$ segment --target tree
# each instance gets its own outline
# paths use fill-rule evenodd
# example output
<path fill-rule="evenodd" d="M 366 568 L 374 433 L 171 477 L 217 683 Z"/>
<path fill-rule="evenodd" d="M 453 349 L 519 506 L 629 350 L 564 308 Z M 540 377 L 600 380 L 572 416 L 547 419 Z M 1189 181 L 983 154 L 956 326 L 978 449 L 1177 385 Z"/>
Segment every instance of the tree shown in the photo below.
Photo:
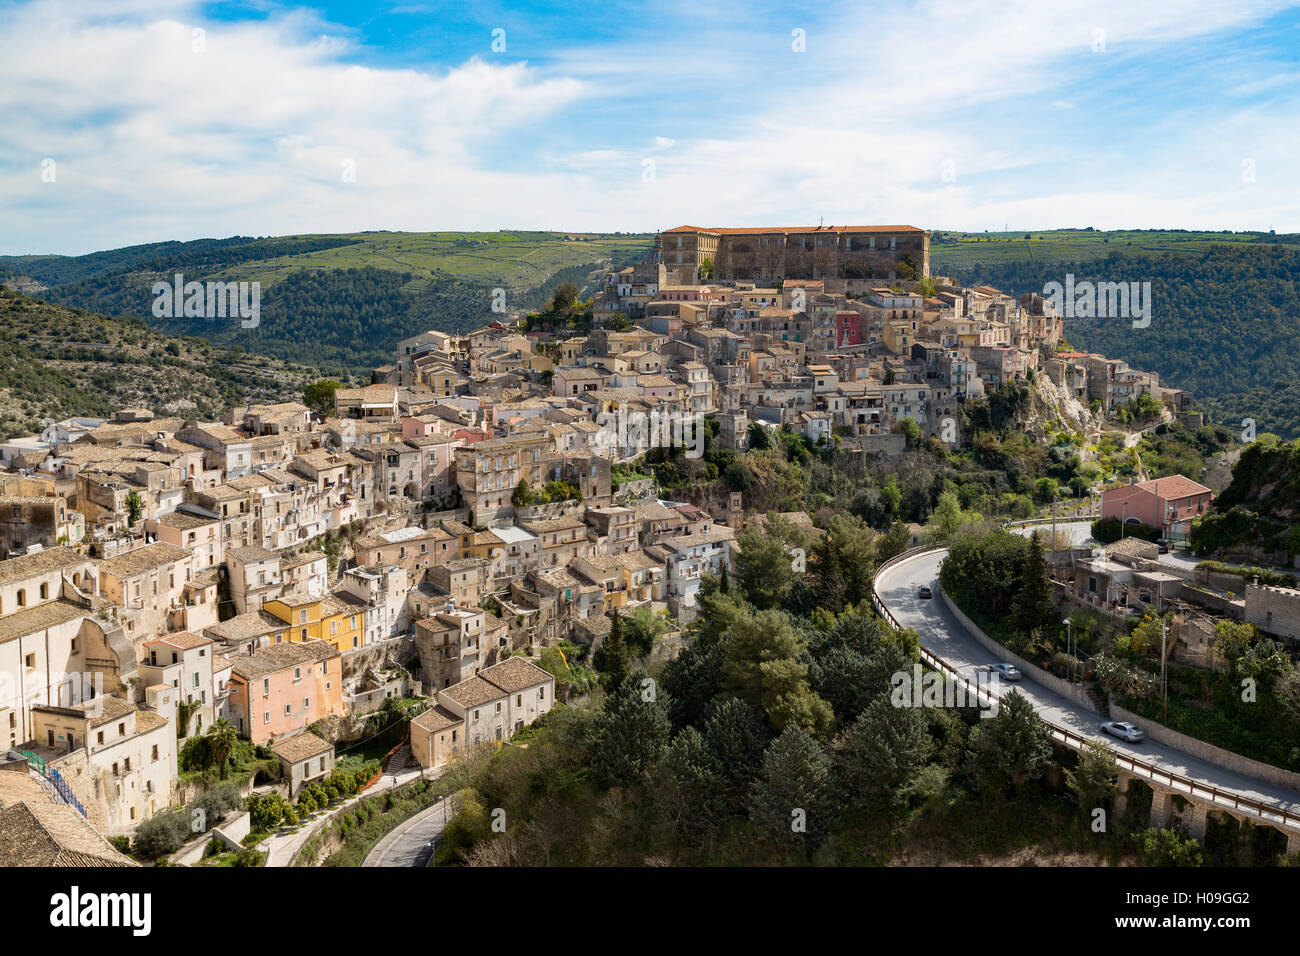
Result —
<path fill-rule="evenodd" d="M 747 599 L 756 607 L 764 609 L 780 606 L 794 579 L 795 573 L 796 551 L 801 551 L 806 556 L 809 543 L 805 534 L 797 525 L 775 514 L 768 514 L 760 529 L 753 525 L 744 528 L 737 536 L 738 553 L 734 559 L 738 582 Z"/>
<path fill-rule="evenodd" d="M 642 657 L 650 654 L 656 641 L 667 631 L 669 626 L 666 620 L 646 605 L 641 605 L 628 616 L 624 623 L 625 640 L 629 649 Z"/>
<path fill-rule="evenodd" d="M 745 795 L 760 770 L 764 750 L 771 741 L 771 734 L 760 712 L 749 703 L 739 698 L 717 698 L 709 705 L 707 719 L 704 723 L 704 738 L 719 762 L 720 786 L 720 806 L 724 811 L 734 815 L 743 812 Z"/>
<path fill-rule="evenodd" d="M 991 718 L 981 718 L 969 735 L 967 756 L 970 770 L 978 788 L 990 796 L 1014 794 L 1027 784 L 1040 778 L 1051 759 L 1051 740 L 1049 728 L 1036 713 L 1028 699 L 1015 689 L 1001 698 L 997 714 Z"/>
<path fill-rule="evenodd" d="M 1075 796 L 1081 808 L 1087 812 L 1110 799 L 1115 792 L 1118 778 L 1118 765 L 1114 752 L 1101 741 L 1088 741 L 1083 750 L 1079 751 L 1077 766 L 1072 770 L 1066 770 L 1064 775 L 1068 787 Z"/>
<path fill-rule="evenodd" d="M 1274 692 L 1284 707 L 1295 719 L 1300 720 L 1300 667 L 1291 666 L 1278 675 L 1274 683 Z"/>
<path fill-rule="evenodd" d="M 941 541 L 950 540 L 958 531 L 975 522 L 982 520 L 982 516 L 973 512 L 966 511 L 961 507 L 960 500 L 954 492 L 946 491 L 941 494 L 930 520 L 930 529 L 935 539 Z"/>
<path fill-rule="evenodd" d="M 904 435 L 906 440 L 906 447 L 910 450 L 914 450 L 919 447 L 921 433 L 919 424 L 915 420 L 910 417 L 904 417 L 897 423 L 896 430 Z"/>
<path fill-rule="evenodd" d="M 172 852 L 181 847 L 191 836 L 189 813 L 181 808 L 156 814 L 137 828 L 134 837 L 134 851 L 139 855 L 146 857 L 153 857 Z"/>
<path fill-rule="evenodd" d="M 558 286 L 553 295 L 550 308 L 553 313 L 560 314 L 567 314 L 571 312 L 579 294 L 579 290 L 576 284 L 570 281 L 566 281 Z"/>
<path fill-rule="evenodd" d="M 610 631 L 601 646 L 604 676 L 603 682 L 608 691 L 622 684 L 627 675 L 629 667 L 629 655 L 623 632 L 622 616 L 615 610 L 611 616 Z"/>
<path fill-rule="evenodd" d="M 637 670 L 628 675 L 607 697 L 597 725 L 592 771 L 595 778 L 606 786 L 624 786 L 646 782 L 668 744 L 671 732 L 666 693 L 655 691 L 645 671 Z"/>
<path fill-rule="evenodd" d="M 656 768 L 652 790 L 656 808 L 676 838 L 694 842 L 706 838 L 716 830 L 718 822 L 715 806 L 720 796 L 721 766 L 700 732 L 693 727 L 686 727 L 673 739 Z"/>
<path fill-rule="evenodd" d="M 884 534 L 880 536 L 876 543 L 877 561 L 882 564 L 886 561 L 906 551 L 911 541 L 911 530 L 902 522 L 896 520 Z"/>
<path fill-rule="evenodd" d="M 335 380 L 323 379 L 309 384 L 304 388 L 303 397 L 303 404 L 323 418 L 333 416 L 335 412 L 335 392 L 342 387 L 342 383 Z"/>
<path fill-rule="evenodd" d="M 1046 630 L 1055 626 L 1055 601 L 1042 544 L 1037 534 L 1030 536 L 1027 550 L 1022 561 L 1016 592 L 1012 602 L 1009 622 L 1013 628 L 1025 634 L 1029 634 L 1036 630 Z"/>
<path fill-rule="evenodd" d="M 527 507 L 533 503 L 535 496 L 527 479 L 521 479 L 514 490 L 511 497 L 512 505 L 516 508 L 520 508 Z"/>
<path fill-rule="evenodd" d="M 872 580 L 876 564 L 875 533 L 862 519 L 850 514 L 839 513 L 833 516 L 825 534 L 814 548 L 822 606 L 837 610 L 848 604 L 856 604 L 870 599 Z"/>
<path fill-rule="evenodd" d="M 209 737 L 209 744 L 210 752 L 217 767 L 220 778 L 224 780 L 227 776 L 228 762 L 230 756 L 238 742 L 238 733 L 232 724 L 224 718 L 219 718 L 214 724 L 210 726 L 205 736 Z"/>
<path fill-rule="evenodd" d="M 722 655 L 719 643 L 696 640 L 687 645 L 683 650 L 665 664 L 661 677 L 661 686 L 670 697 L 669 714 L 673 729 L 678 732 L 686 726 L 702 724 L 713 700 L 722 690 L 721 675 Z"/>
<path fill-rule="evenodd" d="M 751 786 L 746 802 L 750 818 L 762 836 L 774 843 L 791 849 L 800 846 L 810 849 L 828 829 L 830 762 L 813 737 L 801 726 L 789 726 L 764 751 L 761 773 Z"/>
<path fill-rule="evenodd" d="M 834 716 L 829 704 L 812 691 L 807 678 L 808 666 L 803 659 L 804 646 L 786 614 L 775 609 L 755 612 L 744 611 L 722 641 L 722 681 L 724 690 L 734 693 L 761 709 L 776 728 L 782 730 L 793 724 L 815 732 L 825 732 L 833 725 Z"/>
<path fill-rule="evenodd" d="M 919 708 L 894 706 L 888 696 L 880 695 L 864 710 L 847 733 L 837 761 L 839 787 L 844 802 L 869 814 L 881 813 L 892 817 L 905 810 L 908 800 L 908 785 L 928 760 L 933 748 L 925 717 Z"/>
<path fill-rule="evenodd" d="M 1184 837 L 1175 830 L 1166 828 L 1149 828 L 1138 835 L 1136 842 L 1138 854 L 1143 865 L 1157 867 L 1195 867 L 1203 865 L 1200 845 L 1194 838 Z"/>
<path fill-rule="evenodd" d="M 748 445 L 751 450 L 764 450 L 768 449 L 770 445 L 768 429 L 757 422 L 750 423 L 748 431 Z"/>
<path fill-rule="evenodd" d="M 128 514 L 128 526 L 133 527 L 139 520 L 143 512 L 143 502 L 139 495 L 135 490 L 131 490 L 126 497 L 125 502 Z"/>

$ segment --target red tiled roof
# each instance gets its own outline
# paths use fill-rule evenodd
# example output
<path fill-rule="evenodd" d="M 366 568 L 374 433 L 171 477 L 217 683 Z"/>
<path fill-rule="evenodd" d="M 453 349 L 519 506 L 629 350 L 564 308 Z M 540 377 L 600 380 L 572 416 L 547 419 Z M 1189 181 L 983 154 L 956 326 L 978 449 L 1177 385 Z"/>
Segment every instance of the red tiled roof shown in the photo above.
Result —
<path fill-rule="evenodd" d="M 665 230 L 666 233 L 691 232 L 703 232 L 734 235 L 770 233 L 774 234 L 849 233 L 867 232 L 872 233 L 895 233 L 910 232 L 921 233 L 926 231 L 910 225 L 839 226 L 752 227 L 698 227 L 685 225 Z"/>

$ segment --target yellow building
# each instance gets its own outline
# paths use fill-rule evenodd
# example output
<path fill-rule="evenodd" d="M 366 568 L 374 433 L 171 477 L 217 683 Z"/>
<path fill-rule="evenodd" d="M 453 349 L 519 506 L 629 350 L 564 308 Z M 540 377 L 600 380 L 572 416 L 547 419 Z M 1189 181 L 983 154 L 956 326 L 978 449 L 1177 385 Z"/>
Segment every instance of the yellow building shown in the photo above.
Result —
<path fill-rule="evenodd" d="M 287 595 L 265 603 L 263 609 L 288 624 L 288 639 L 295 644 L 313 640 L 322 640 L 341 652 L 363 646 L 365 642 L 365 613 L 367 605 L 359 598 L 346 592 L 335 592 L 318 599 L 307 595 Z"/>

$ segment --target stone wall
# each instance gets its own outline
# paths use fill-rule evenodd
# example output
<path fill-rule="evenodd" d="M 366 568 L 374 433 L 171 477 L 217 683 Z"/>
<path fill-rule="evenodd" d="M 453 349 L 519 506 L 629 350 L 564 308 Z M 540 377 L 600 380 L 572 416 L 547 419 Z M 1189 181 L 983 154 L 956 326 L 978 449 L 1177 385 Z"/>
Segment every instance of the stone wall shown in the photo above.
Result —
<path fill-rule="evenodd" d="M 1115 703 L 1110 703 L 1111 716 L 1114 720 L 1130 722 L 1142 729 L 1151 739 L 1175 748 L 1200 759 L 1260 781 L 1300 792 L 1300 774 L 1251 759 L 1181 733 L 1129 711 Z"/>
<path fill-rule="evenodd" d="M 1024 659 L 988 636 L 963 613 L 936 582 L 935 592 L 959 623 L 987 650 L 1000 660 L 1015 666 L 1029 679 L 1093 713 L 1097 713 L 1097 707 L 1084 691 L 1084 685 L 1076 684 L 1061 679 Z"/>
<path fill-rule="evenodd" d="M 1251 584 L 1246 587 L 1245 606 L 1245 619 L 1270 634 L 1293 639 L 1300 639 L 1300 590 L 1269 586 L 1258 586 Z"/>

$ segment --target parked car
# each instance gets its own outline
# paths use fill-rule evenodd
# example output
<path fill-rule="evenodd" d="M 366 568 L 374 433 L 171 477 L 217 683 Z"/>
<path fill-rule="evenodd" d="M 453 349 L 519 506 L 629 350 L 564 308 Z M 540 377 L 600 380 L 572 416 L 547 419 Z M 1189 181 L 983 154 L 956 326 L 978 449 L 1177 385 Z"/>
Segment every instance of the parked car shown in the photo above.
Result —
<path fill-rule="evenodd" d="M 1167 539 L 1158 539 L 1156 542 L 1160 554 L 1168 554 L 1171 550 L 1171 546 Z"/>
<path fill-rule="evenodd" d="M 1129 722 L 1116 722 L 1112 721 L 1101 724 L 1101 730 L 1106 733 L 1120 738 L 1130 743 L 1140 743 L 1145 737 L 1145 732 Z"/>
<path fill-rule="evenodd" d="M 989 670 L 997 674 L 1003 679 L 1010 681 L 1016 681 L 1021 679 L 1022 673 L 1015 667 L 1007 663 L 990 664 Z"/>
<path fill-rule="evenodd" d="M 918 593 L 918 597 L 921 599 L 932 599 L 932 589 L 928 586 L 920 586 Z"/>

